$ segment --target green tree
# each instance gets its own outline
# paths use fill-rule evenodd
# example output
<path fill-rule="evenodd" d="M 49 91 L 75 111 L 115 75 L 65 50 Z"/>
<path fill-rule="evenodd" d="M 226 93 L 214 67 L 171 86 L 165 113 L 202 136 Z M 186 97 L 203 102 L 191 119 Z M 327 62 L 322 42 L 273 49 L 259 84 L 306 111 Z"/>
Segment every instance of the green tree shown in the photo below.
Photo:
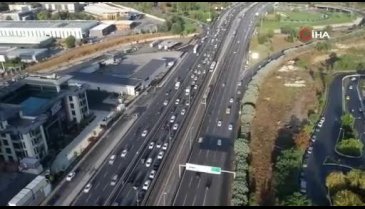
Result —
<path fill-rule="evenodd" d="M 171 28 L 171 32 L 175 34 L 181 34 L 183 31 L 184 30 L 182 24 L 181 24 L 177 22 L 176 22 L 172 24 Z"/>
<path fill-rule="evenodd" d="M 330 192 L 332 194 L 340 190 L 345 188 L 346 186 L 346 179 L 345 175 L 342 172 L 336 171 L 331 173 L 326 177 L 326 186 Z"/>
<path fill-rule="evenodd" d="M 49 11 L 44 10 L 42 11 L 41 11 L 36 14 L 36 18 L 39 20 L 49 20 L 51 17 L 51 12 Z"/>
<path fill-rule="evenodd" d="M 365 189 L 365 173 L 362 171 L 357 169 L 353 169 L 347 173 L 346 176 L 347 181 L 350 186 L 354 188 L 354 189 L 359 188 Z"/>
<path fill-rule="evenodd" d="M 283 202 L 282 205 L 287 206 L 311 206 L 311 202 L 306 196 L 301 194 L 302 193 L 296 192 L 291 195 L 286 197 Z"/>
<path fill-rule="evenodd" d="M 71 48 L 75 47 L 76 40 L 74 36 L 70 35 L 72 36 L 69 36 L 65 39 L 65 43 L 67 48 Z"/>
<path fill-rule="evenodd" d="M 336 193 L 333 198 L 333 205 L 336 206 L 365 206 L 358 194 L 352 192 L 352 191 L 345 189 L 347 190 L 343 190 Z"/>
<path fill-rule="evenodd" d="M 348 138 L 350 139 L 342 139 L 336 146 L 338 151 L 344 154 L 352 156 L 360 156 L 362 152 L 364 144 L 358 139 L 352 138 Z"/>
<path fill-rule="evenodd" d="M 352 127 L 354 123 L 355 120 L 353 116 L 351 115 L 353 114 L 347 113 L 346 113 L 342 115 L 341 118 L 342 126 L 347 126 Z"/>
<path fill-rule="evenodd" d="M 4 2 L 0 2 L 0 12 L 4 11 L 8 11 L 9 9 L 8 3 Z"/>

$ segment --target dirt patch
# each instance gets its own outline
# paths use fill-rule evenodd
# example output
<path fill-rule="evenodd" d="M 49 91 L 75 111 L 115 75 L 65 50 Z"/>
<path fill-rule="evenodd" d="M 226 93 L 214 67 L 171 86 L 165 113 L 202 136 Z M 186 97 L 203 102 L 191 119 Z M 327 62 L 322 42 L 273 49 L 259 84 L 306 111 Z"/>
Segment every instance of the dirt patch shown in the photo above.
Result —
<path fill-rule="evenodd" d="M 307 119 L 308 110 L 313 109 L 318 106 L 317 102 L 316 91 L 321 86 L 319 81 L 315 80 L 310 76 L 309 71 L 303 68 L 297 70 L 282 72 L 278 72 L 277 70 L 267 77 L 266 82 L 262 85 L 258 102 L 256 116 L 252 124 L 250 149 L 252 150 L 251 173 L 252 174 L 251 183 L 256 186 L 256 198 L 259 204 L 270 202 L 267 198 L 273 196 L 269 194 L 271 190 L 272 172 L 273 163 L 272 160 L 272 154 L 275 142 L 278 136 L 278 130 L 290 121 L 293 115 L 301 121 Z M 305 87 L 287 87 L 283 84 L 296 81 L 303 81 Z"/>

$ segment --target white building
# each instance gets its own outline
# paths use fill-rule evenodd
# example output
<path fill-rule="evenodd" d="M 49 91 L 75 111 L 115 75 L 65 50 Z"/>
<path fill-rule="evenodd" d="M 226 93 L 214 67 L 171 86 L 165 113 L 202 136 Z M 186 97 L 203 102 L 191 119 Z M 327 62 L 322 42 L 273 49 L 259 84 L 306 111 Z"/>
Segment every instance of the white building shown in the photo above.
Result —
<path fill-rule="evenodd" d="M 66 11 L 71 13 L 78 12 L 82 9 L 82 6 L 78 3 L 80 2 L 41 2 L 42 5 L 45 9 L 53 11 Z"/>
<path fill-rule="evenodd" d="M 9 5 L 9 10 L 12 11 L 30 11 L 32 9 L 31 5 L 27 4 L 9 4 L 8 7 Z"/>
<path fill-rule="evenodd" d="M 66 38 L 71 35 L 78 39 L 88 37 L 90 29 L 95 26 L 98 25 L 98 21 L 80 21 L 76 20 L 72 21 L 52 21 L 48 20 L 44 21 L 28 20 L 30 21 L 0 21 L 0 38 L 5 36 L 26 37 L 42 37 L 47 36 L 57 38 Z"/>
<path fill-rule="evenodd" d="M 116 20 L 122 17 L 126 18 L 128 15 L 130 11 L 130 10 L 120 8 L 108 5 L 109 4 L 98 2 L 100 3 L 90 4 L 84 7 L 85 12 L 89 13 L 98 17 L 102 19 L 109 20 Z"/>

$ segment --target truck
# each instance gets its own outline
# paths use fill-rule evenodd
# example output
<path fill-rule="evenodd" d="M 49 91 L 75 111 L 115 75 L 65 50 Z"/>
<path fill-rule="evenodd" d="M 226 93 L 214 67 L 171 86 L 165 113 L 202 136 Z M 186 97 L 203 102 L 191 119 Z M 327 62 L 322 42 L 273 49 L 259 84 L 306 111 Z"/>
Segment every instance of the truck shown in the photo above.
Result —
<path fill-rule="evenodd" d="M 175 83 L 175 88 L 176 90 L 179 89 L 180 85 L 180 82 L 179 81 Z"/>
<path fill-rule="evenodd" d="M 185 94 L 187 97 L 190 93 L 190 91 L 191 87 L 189 85 L 185 90 Z"/>
<path fill-rule="evenodd" d="M 227 107 L 226 110 L 226 114 L 230 114 L 231 107 Z"/>

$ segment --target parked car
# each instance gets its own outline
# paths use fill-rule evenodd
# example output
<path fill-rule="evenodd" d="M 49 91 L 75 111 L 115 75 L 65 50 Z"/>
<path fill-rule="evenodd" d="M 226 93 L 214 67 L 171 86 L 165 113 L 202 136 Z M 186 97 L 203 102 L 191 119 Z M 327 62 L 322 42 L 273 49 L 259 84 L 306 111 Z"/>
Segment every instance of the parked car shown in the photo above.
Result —
<path fill-rule="evenodd" d="M 90 190 L 92 186 L 91 182 L 90 184 L 89 182 L 85 187 L 83 191 L 85 192 L 83 193 L 88 193 Z"/>
<path fill-rule="evenodd" d="M 112 165 L 114 163 L 116 156 L 117 155 L 112 155 L 109 160 L 109 164 Z"/>
<path fill-rule="evenodd" d="M 66 179 L 67 181 L 71 181 L 74 177 L 76 174 L 74 171 L 72 172 L 71 172 L 67 175 Z"/>

